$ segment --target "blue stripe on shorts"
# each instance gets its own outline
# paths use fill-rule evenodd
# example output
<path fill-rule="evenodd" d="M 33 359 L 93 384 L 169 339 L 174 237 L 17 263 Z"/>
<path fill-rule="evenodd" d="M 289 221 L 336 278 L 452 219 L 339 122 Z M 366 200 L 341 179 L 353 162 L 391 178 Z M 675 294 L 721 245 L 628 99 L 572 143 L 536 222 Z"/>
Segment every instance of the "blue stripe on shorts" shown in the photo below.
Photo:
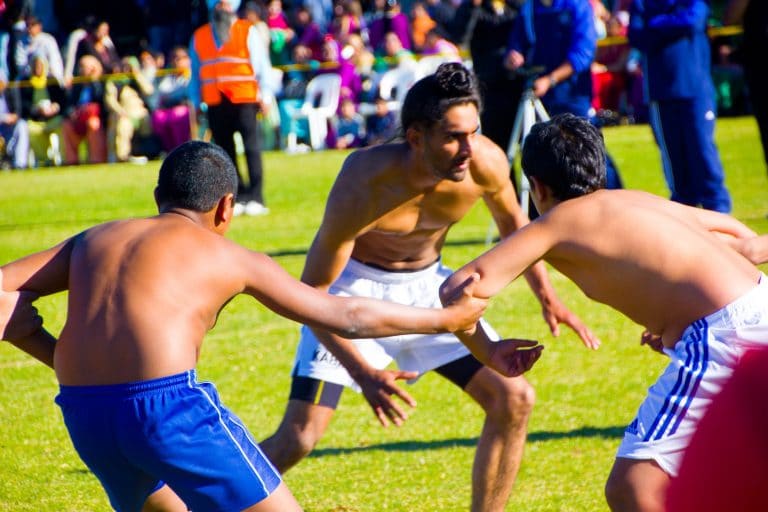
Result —
<path fill-rule="evenodd" d="M 693 331 L 691 335 L 693 343 L 688 343 L 685 348 L 687 356 L 684 364 L 679 368 L 676 382 L 668 394 L 662 407 L 643 438 L 644 442 L 659 440 L 666 435 L 673 435 L 684 417 L 698 389 L 709 363 L 707 339 L 708 324 L 705 319 L 700 319 L 692 324 Z"/>

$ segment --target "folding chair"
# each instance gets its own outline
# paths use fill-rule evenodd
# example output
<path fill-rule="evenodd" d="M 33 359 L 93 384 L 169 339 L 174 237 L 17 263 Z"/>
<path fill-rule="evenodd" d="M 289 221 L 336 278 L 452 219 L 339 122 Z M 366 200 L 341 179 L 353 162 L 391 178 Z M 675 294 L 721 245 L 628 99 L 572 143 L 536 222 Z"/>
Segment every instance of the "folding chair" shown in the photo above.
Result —
<path fill-rule="evenodd" d="M 325 145 L 325 139 L 327 135 L 327 125 L 330 118 L 335 115 L 338 107 L 341 87 L 341 77 L 331 73 L 318 75 L 309 81 L 307 85 L 304 101 L 300 110 L 293 114 L 295 119 L 307 118 L 309 128 L 310 147 L 314 150 L 324 149 Z M 291 133 L 288 137 L 288 151 L 295 150 L 296 146 L 296 133 Z"/>

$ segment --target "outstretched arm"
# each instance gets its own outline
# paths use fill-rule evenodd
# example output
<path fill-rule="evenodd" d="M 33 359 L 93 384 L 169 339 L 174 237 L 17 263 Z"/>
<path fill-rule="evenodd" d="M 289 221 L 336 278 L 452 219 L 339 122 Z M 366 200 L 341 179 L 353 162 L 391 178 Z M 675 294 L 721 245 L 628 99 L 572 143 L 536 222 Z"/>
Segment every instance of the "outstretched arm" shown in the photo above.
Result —
<path fill-rule="evenodd" d="M 510 282 L 516 278 L 533 262 L 539 260 L 534 251 L 525 255 L 515 254 L 516 247 L 527 238 L 527 233 L 535 226 L 531 224 L 504 239 L 496 246 L 455 272 L 441 285 L 440 296 L 443 304 L 448 304 L 453 296 L 462 289 L 463 284 L 470 276 L 479 275 L 481 279 L 474 286 L 474 293 L 484 298 L 489 298 L 497 293 Z M 482 326 L 478 325 L 474 332 L 456 332 L 457 336 L 476 358 L 482 363 L 503 375 L 511 377 L 520 375 L 531 368 L 541 354 L 543 347 L 535 341 L 513 339 L 494 341 L 489 338 Z"/>
<path fill-rule="evenodd" d="M 492 215 L 502 238 L 506 238 L 531 223 L 518 204 L 513 187 L 506 173 L 508 163 L 503 152 L 494 146 L 495 149 L 489 150 L 482 171 L 488 180 L 484 200 Z M 574 330 L 581 339 L 585 346 L 595 349 L 601 344 L 598 339 L 583 322 L 560 301 L 551 283 L 544 262 L 534 260 L 528 262 L 529 268 L 524 268 L 519 272 L 524 272 L 525 279 L 541 305 L 544 318 L 554 336 L 559 336 L 559 324 L 562 323 Z M 517 275 L 509 277 L 510 281 L 515 278 Z M 505 172 L 498 172 L 499 168 Z"/>
<path fill-rule="evenodd" d="M 277 313 L 312 327 L 316 335 L 345 368 L 360 386 L 380 422 L 386 427 L 390 420 L 399 426 L 408 416 L 392 396 L 397 396 L 411 406 L 415 405 L 414 400 L 396 384 L 396 380 L 415 378 L 414 372 L 394 372 L 371 367 L 348 338 L 370 338 L 409 333 L 432 333 L 463 330 L 472 333 L 487 304 L 485 299 L 474 297 L 472 289 L 478 277 L 471 275 L 465 283 L 457 287 L 458 300 L 445 308 L 418 308 L 362 297 L 338 297 L 296 280 L 266 256 L 250 252 L 253 265 L 247 274 L 252 278 L 245 290 Z"/>
<path fill-rule="evenodd" d="M 431 334 L 444 332 L 467 331 L 471 332 L 485 309 L 487 301 L 474 295 L 473 290 L 478 277 L 470 275 L 463 283 L 457 283 L 454 292 L 459 299 L 446 308 L 420 308 L 364 297 L 343 297 L 335 296 L 296 280 L 266 255 L 250 252 L 249 264 L 244 266 L 249 272 L 244 292 L 249 294 L 280 315 L 315 328 L 327 330 L 349 338 L 371 338 L 413 333 Z"/>

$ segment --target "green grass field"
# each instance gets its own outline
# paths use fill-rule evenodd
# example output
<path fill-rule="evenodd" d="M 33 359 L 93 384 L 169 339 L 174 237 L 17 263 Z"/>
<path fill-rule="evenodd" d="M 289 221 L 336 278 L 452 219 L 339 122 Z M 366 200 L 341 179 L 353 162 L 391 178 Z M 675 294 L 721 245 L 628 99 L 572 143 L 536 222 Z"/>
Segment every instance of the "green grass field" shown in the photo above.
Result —
<path fill-rule="evenodd" d="M 587 351 L 571 331 L 554 340 L 542 320 L 538 305 L 523 283 L 514 283 L 492 301 L 487 316 L 501 334 L 539 339 L 547 346 L 543 356 L 528 376 L 537 389 L 537 404 L 531 419 L 525 457 L 508 510 L 519 511 L 606 511 L 602 489 L 625 425 L 631 420 L 645 392 L 665 364 L 664 358 L 638 346 L 641 328 L 606 307 L 591 302 L 560 274 L 550 273 L 561 298 L 586 321 L 604 342 L 599 352 Z M 482 418 L 480 409 L 450 384 L 428 374 L 409 389 L 419 404 L 404 427 L 381 429 L 361 395 L 347 391 L 327 434 L 311 457 L 286 474 L 286 482 L 308 511 L 449 511 L 469 509 L 470 470 Z M 0 511 L 109 511 L 104 492 L 73 451 L 54 399 L 58 388 L 52 371 L 7 344 L 0 344 Z M 159 162 L 143 166 L 121 165 L 50 169 L 0 173 L 0 263 L 55 244 L 92 224 L 117 218 L 155 214 L 152 194 Z M 258 439 L 269 435 L 278 424 L 285 405 L 298 327 L 250 299 L 238 298 L 226 308 L 205 343 L 198 370 L 200 378 L 215 382 L 225 403 L 244 420 Z M 250 248 L 268 253 L 296 277 L 300 274 L 306 250 L 322 216 L 325 198 L 345 153 L 327 152 L 303 155 L 265 154 L 266 194 L 272 213 L 264 218 L 238 218 L 228 236 Z M 735 205 L 734 215 L 759 232 L 768 232 L 768 184 L 754 121 L 750 118 L 719 120 L 717 138 Z M 606 129 L 606 141 L 627 186 L 666 195 L 657 150 L 647 125 Z M 451 233 L 443 258 L 455 268 L 482 252 L 490 217 L 480 204 Z M 49 329 L 57 333 L 65 318 L 65 297 L 60 295 L 39 301 Z"/>

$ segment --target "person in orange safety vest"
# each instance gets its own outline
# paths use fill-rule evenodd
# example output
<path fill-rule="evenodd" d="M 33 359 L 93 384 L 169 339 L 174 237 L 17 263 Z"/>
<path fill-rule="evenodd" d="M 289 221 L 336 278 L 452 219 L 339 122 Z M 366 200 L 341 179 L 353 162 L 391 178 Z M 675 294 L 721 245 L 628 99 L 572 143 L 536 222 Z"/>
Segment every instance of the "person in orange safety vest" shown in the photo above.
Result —
<path fill-rule="evenodd" d="M 235 133 L 241 134 L 247 167 L 247 180 L 240 171 L 235 215 L 262 215 L 268 213 L 263 196 L 263 170 L 259 138 L 260 129 L 257 114 L 261 108 L 260 93 L 260 79 L 271 66 L 268 52 L 253 25 L 246 20 L 238 19 L 236 12 L 241 0 L 208 0 L 210 22 L 197 29 L 193 34 L 190 45 L 191 69 L 190 96 L 199 116 L 205 112 L 213 141 L 224 149 L 237 166 L 237 155 L 234 137 Z"/>

